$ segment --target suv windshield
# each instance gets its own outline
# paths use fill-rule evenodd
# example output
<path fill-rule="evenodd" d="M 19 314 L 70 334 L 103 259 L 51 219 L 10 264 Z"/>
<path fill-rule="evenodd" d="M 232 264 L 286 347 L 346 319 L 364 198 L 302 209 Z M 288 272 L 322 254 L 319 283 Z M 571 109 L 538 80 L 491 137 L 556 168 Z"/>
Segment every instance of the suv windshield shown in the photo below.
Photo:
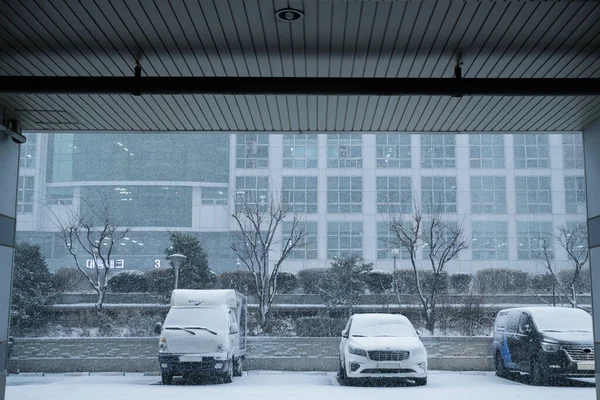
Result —
<path fill-rule="evenodd" d="M 413 337 L 417 335 L 415 330 L 410 323 L 402 322 L 397 320 L 383 319 L 373 319 L 375 320 L 359 321 L 354 321 L 351 331 L 351 336 L 356 337 Z"/>

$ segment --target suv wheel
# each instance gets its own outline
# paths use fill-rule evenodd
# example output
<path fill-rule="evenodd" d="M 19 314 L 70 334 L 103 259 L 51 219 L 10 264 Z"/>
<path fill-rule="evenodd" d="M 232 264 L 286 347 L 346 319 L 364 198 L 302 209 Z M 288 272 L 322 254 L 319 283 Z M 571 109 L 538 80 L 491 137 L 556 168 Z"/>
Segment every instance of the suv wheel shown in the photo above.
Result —
<path fill-rule="evenodd" d="M 427 377 L 423 378 L 415 378 L 414 381 L 416 386 L 423 386 L 427 385 Z"/>
<path fill-rule="evenodd" d="M 345 385 L 349 384 L 349 378 L 347 377 L 346 370 L 345 370 L 343 362 L 340 360 L 339 366 L 339 370 L 338 375 L 341 385 Z"/>

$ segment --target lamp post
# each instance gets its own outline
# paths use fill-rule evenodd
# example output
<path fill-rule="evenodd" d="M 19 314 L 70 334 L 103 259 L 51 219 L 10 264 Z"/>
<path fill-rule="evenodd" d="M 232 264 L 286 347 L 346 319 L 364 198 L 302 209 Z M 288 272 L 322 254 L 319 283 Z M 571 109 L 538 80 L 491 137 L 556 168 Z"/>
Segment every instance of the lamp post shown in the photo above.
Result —
<path fill-rule="evenodd" d="M 167 258 L 172 261 L 174 269 L 175 269 L 175 289 L 179 288 L 178 287 L 179 272 L 182 262 L 188 258 L 184 255 L 180 254 L 173 254 L 167 257 Z"/>
<path fill-rule="evenodd" d="M 396 293 L 396 288 L 397 290 L 396 283 L 396 263 L 400 253 L 399 249 L 395 248 L 391 250 L 391 254 L 393 258 L 393 270 L 392 281 L 394 293 Z"/>

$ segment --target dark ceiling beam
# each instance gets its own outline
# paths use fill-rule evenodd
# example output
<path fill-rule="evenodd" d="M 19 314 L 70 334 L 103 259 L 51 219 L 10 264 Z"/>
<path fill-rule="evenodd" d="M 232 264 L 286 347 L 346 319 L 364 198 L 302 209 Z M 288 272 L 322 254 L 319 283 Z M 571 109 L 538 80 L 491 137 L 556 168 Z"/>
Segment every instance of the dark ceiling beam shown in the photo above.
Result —
<path fill-rule="evenodd" d="M 594 78 L 576 79 L 526 79 L 448 78 L 268 78 L 246 77 L 55 77 L 0 76 L 0 93 L 12 94 L 146 94 L 151 95 L 174 94 L 272 95 L 363 95 L 386 96 L 410 95 L 453 96 L 593 96 L 600 95 L 600 79 Z"/>

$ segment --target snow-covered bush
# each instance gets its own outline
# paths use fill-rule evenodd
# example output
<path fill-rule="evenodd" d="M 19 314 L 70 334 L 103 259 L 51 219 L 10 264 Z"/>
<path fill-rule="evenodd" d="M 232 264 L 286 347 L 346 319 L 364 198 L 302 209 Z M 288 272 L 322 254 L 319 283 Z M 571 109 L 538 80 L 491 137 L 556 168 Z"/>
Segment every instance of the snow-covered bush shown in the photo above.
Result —
<path fill-rule="evenodd" d="M 298 287 L 298 279 L 295 274 L 288 272 L 280 272 L 277 277 L 277 294 L 288 294 L 294 292 Z"/>
<path fill-rule="evenodd" d="M 221 289 L 233 289 L 238 291 L 246 295 L 250 295 L 256 292 L 256 284 L 255 279 L 251 272 L 246 270 L 238 270 L 236 271 L 232 271 L 224 272 L 218 275 L 218 284 Z"/>
<path fill-rule="evenodd" d="M 108 285 L 111 292 L 116 293 L 148 292 L 148 283 L 146 275 L 143 272 L 135 270 L 124 270 L 112 275 L 108 280 Z"/>
<path fill-rule="evenodd" d="M 524 293 L 527 291 L 529 279 L 529 275 L 527 272 L 502 268 L 490 268 L 479 270 L 475 276 L 475 286 L 478 293 L 483 294 L 519 294 Z"/>
<path fill-rule="evenodd" d="M 316 268 L 312 269 L 304 269 L 299 271 L 297 275 L 299 282 L 300 286 L 305 294 L 319 294 L 319 285 L 326 277 L 327 269 L 323 268 Z"/>
<path fill-rule="evenodd" d="M 449 276 L 449 282 L 451 290 L 455 293 L 460 294 L 464 294 L 469 292 L 472 279 L 472 275 L 464 273 L 454 273 Z"/>
<path fill-rule="evenodd" d="M 162 295 L 169 298 L 171 293 L 174 288 L 174 270 L 171 268 L 160 268 L 147 271 L 145 274 L 148 286 L 148 292 L 156 294 Z"/>
<path fill-rule="evenodd" d="M 378 294 L 389 293 L 392 288 L 392 282 L 393 278 L 392 274 L 387 272 L 381 271 L 371 271 L 367 276 L 367 288 L 370 294 Z"/>
<path fill-rule="evenodd" d="M 305 317 L 294 319 L 295 331 L 297 336 L 302 337 L 339 337 L 347 322 L 347 318 L 334 318 L 312 317 Z"/>

